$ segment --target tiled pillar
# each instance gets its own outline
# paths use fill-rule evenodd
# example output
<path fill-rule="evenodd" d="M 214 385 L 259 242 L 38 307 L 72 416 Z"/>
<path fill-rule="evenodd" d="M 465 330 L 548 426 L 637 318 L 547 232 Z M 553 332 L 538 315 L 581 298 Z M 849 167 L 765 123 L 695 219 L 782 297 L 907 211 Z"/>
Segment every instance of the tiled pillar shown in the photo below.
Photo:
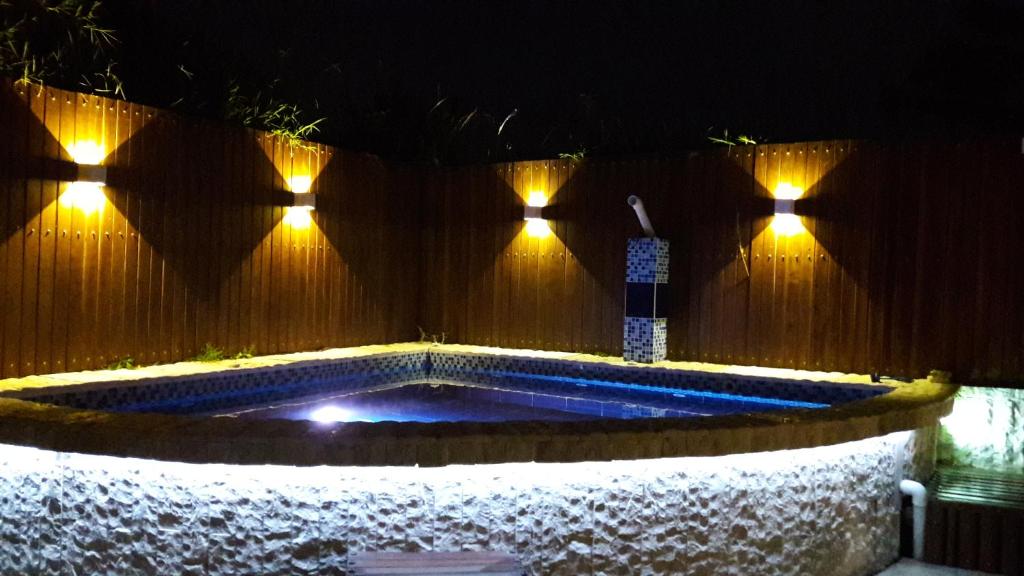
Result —
<path fill-rule="evenodd" d="M 648 363 L 664 360 L 667 352 L 667 316 L 666 307 L 669 260 L 669 241 L 658 238 L 633 238 L 628 240 L 627 252 L 626 307 L 624 333 L 624 360 Z"/>

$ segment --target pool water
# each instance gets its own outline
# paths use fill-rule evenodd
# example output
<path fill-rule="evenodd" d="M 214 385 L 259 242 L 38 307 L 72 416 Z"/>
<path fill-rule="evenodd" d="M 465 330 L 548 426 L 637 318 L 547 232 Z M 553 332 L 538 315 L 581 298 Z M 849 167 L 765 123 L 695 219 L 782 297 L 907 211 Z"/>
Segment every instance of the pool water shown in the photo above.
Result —
<path fill-rule="evenodd" d="M 253 419 L 270 419 L 309 420 L 321 422 L 380 422 L 385 421 L 408 422 L 476 421 L 481 422 L 494 422 L 524 420 L 569 421 L 590 419 L 587 415 L 565 410 L 486 399 L 472 393 L 476 390 L 470 387 L 450 385 L 411 384 L 405 386 L 343 394 L 325 394 L 242 410 L 234 410 L 215 414 L 219 416 L 230 416 Z"/>
<path fill-rule="evenodd" d="M 815 404 L 685 390 L 631 387 L 624 389 L 592 386 L 576 382 L 572 389 L 529 391 L 463 384 L 412 383 L 344 393 L 335 392 L 279 401 L 262 405 L 220 410 L 212 415 L 253 419 L 282 419 L 324 422 L 430 422 L 575 421 L 599 419 L 674 418 L 750 412 L 793 407 L 821 407 Z"/>

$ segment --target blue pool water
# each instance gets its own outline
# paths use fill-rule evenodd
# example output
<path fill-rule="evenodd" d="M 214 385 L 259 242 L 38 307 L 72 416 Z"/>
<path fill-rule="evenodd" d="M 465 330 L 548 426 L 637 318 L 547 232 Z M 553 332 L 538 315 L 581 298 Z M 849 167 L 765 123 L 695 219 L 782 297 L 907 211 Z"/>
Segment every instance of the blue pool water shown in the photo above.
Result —
<path fill-rule="evenodd" d="M 551 376 L 529 375 L 535 389 L 540 382 L 544 391 L 509 389 L 490 386 L 416 383 L 343 393 L 328 393 L 273 402 L 262 405 L 216 411 L 215 415 L 241 418 L 307 420 L 323 422 L 377 422 L 386 421 L 409 422 L 471 421 L 482 422 L 521 421 L 573 421 L 601 419 L 673 418 L 756 412 L 789 408 L 821 408 L 826 404 L 735 395 L 731 394 L 664 388 Z M 509 373 L 509 379 L 523 376 Z"/>

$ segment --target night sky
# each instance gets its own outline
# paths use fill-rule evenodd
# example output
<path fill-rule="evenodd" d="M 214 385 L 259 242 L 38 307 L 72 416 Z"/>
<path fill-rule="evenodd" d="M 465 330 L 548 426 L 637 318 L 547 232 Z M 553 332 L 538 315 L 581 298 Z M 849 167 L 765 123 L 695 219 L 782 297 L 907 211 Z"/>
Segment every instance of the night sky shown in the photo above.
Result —
<path fill-rule="evenodd" d="M 585 151 L 588 157 L 669 155 L 712 145 L 707 136 L 746 135 L 762 143 L 849 137 L 885 138 L 954 137 L 1024 131 L 1024 3 L 1003 0 L 796 2 L 667 1 L 449 1 L 321 0 L 278 2 L 175 0 L 113 0 L 106 7 L 121 40 L 119 69 L 129 99 L 214 117 L 223 116 L 229 87 L 299 105 L 306 119 L 327 118 L 314 139 L 401 160 L 440 163 L 460 163 L 548 157 Z"/>

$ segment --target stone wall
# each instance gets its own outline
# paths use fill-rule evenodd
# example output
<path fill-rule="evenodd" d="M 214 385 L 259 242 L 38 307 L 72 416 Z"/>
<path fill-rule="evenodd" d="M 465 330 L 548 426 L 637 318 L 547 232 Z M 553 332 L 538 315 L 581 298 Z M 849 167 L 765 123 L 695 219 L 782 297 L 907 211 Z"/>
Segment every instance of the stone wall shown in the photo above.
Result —
<path fill-rule="evenodd" d="M 1003 388 L 963 387 L 956 396 L 953 412 L 942 420 L 942 430 L 939 448 L 939 462 L 945 465 L 966 466 L 994 470 L 1024 473 L 1024 390 Z"/>
<path fill-rule="evenodd" d="M 146 574 L 155 573 L 260 573 L 265 574 L 344 573 L 350 551 L 489 550 L 514 552 L 532 575 L 570 574 L 871 575 L 896 558 L 898 542 L 897 483 L 915 433 L 902 431 L 884 437 L 809 449 L 715 457 L 562 464 L 523 463 L 432 468 L 239 466 L 167 462 L 62 453 L 0 444 L 0 573 Z"/>

